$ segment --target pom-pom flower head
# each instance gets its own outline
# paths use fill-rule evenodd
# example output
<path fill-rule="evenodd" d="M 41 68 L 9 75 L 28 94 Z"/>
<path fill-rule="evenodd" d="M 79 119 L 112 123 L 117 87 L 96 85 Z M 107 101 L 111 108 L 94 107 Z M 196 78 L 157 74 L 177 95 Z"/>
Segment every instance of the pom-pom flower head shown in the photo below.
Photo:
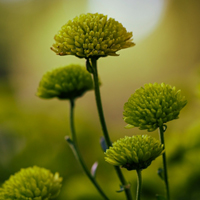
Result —
<path fill-rule="evenodd" d="M 74 55 L 80 58 L 103 57 L 110 55 L 113 56 L 117 56 L 116 52 L 121 49 L 127 48 L 136 45 L 132 41 L 132 32 L 127 32 L 121 23 L 112 18 L 107 19 L 106 15 L 96 13 L 94 14 L 89 13 L 87 14 L 83 14 L 78 17 L 75 17 L 72 21 L 68 21 L 54 37 L 55 41 L 56 41 L 51 48 L 56 54 L 61 55 Z"/>
<path fill-rule="evenodd" d="M 48 200 L 57 197 L 60 191 L 61 186 L 62 178 L 60 178 L 58 173 L 52 174 L 49 170 L 35 166 L 34 167 L 26 168 L 27 169 L 22 169 L 14 175 L 13 175 L 6 181 L 5 182 L 0 189 L 0 199 L 9 200 Z"/>
<path fill-rule="evenodd" d="M 176 88 L 166 84 L 162 83 L 162 84 L 155 83 L 153 84 L 147 84 L 136 91 L 129 99 L 126 104 L 125 102 L 123 116 L 124 114 L 124 121 L 129 124 L 125 128 L 139 127 L 139 129 L 146 129 L 150 132 L 155 130 L 159 127 L 163 126 L 165 123 L 174 119 L 178 119 L 179 114 L 181 109 L 187 104 L 187 102 L 184 97 L 180 94 L 180 90 L 176 92 Z"/>
<path fill-rule="evenodd" d="M 113 146 L 106 150 L 105 155 L 105 161 L 113 165 L 123 167 L 129 170 L 139 170 L 147 168 L 155 158 L 156 158 L 164 152 L 163 147 L 158 140 L 150 136 L 146 135 L 136 135 L 138 136 L 134 136 L 130 137 L 126 136 L 113 143 Z"/>
<path fill-rule="evenodd" d="M 37 96 L 41 97 L 42 98 L 51 98 L 56 97 L 60 99 L 73 99 L 81 96 L 87 91 L 93 89 L 93 83 L 91 75 L 85 68 L 79 65 L 72 65 L 74 64 L 63 67 L 57 68 L 52 71 L 45 74 L 40 82 L 38 89 Z"/>

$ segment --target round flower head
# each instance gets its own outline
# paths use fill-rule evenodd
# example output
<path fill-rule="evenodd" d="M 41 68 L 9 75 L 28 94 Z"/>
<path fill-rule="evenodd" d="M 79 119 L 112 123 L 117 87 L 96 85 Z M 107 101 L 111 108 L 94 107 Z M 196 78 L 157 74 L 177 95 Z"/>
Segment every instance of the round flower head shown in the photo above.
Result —
<path fill-rule="evenodd" d="M 40 168 L 36 166 L 33 167 L 27 168 L 26 169 L 22 169 L 14 175 L 13 175 L 6 181 L 5 182 L 0 189 L 0 199 L 9 200 L 48 200 L 57 197 L 60 191 L 62 179 L 57 172 L 54 176 L 49 170 L 42 168 Z"/>
<path fill-rule="evenodd" d="M 106 150 L 105 155 L 105 161 L 113 165 L 123 167 L 129 170 L 139 170 L 147 168 L 155 158 L 156 158 L 164 152 L 163 147 L 158 140 L 150 136 L 146 135 L 136 135 L 138 136 L 134 136 L 130 137 L 126 136 L 113 143 L 113 146 Z"/>
<path fill-rule="evenodd" d="M 132 32 L 127 32 L 121 23 L 112 18 L 107 19 L 106 15 L 96 13 L 94 14 L 89 13 L 87 14 L 83 14 L 78 17 L 75 17 L 72 21 L 68 21 L 54 37 L 55 41 L 56 41 L 51 48 L 57 55 L 74 55 L 80 58 L 103 57 L 110 55 L 113 56 L 117 56 L 116 52 L 121 49 L 127 48 L 136 45 L 132 41 L 131 36 L 132 38 Z"/>
<path fill-rule="evenodd" d="M 178 118 L 180 111 L 187 103 L 185 97 L 181 96 L 180 91 L 176 91 L 176 88 L 166 84 L 162 83 L 162 84 L 155 83 L 153 84 L 145 84 L 144 88 L 142 87 L 135 92 L 129 99 L 126 104 L 125 102 L 123 116 L 124 114 L 124 121 L 129 124 L 125 128 L 139 127 L 139 129 L 146 129 L 150 132 L 155 130 L 159 127 L 161 127 L 167 122 Z"/>
<path fill-rule="evenodd" d="M 56 97 L 60 99 L 73 99 L 81 96 L 87 91 L 93 89 L 93 83 L 91 75 L 85 68 L 79 65 L 72 65 L 74 64 L 63 67 L 57 68 L 52 71 L 45 74 L 40 82 L 38 89 L 38 91 L 36 95 L 42 98 L 51 98 Z"/>

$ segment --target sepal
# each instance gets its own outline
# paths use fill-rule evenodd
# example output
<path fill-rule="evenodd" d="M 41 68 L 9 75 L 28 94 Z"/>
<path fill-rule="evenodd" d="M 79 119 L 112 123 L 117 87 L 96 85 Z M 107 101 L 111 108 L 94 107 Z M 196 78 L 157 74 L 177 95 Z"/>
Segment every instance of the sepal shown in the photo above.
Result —
<path fill-rule="evenodd" d="M 106 151 L 108 148 L 108 147 L 106 143 L 105 138 L 102 136 L 100 139 L 100 144 L 103 151 L 106 152 Z"/>

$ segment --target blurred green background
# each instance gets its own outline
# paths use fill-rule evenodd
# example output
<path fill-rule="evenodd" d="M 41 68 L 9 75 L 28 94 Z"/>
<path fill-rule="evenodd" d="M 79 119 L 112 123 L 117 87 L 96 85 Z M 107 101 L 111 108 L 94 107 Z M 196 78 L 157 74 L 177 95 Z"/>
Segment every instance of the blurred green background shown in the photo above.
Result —
<path fill-rule="evenodd" d="M 124 129 L 125 124 L 122 118 L 123 106 L 135 89 L 151 82 L 163 82 L 175 86 L 182 91 L 188 101 L 187 106 L 180 112 L 180 119 L 168 123 L 168 128 L 165 136 L 169 171 L 169 177 L 172 200 L 200 200 L 200 116 L 199 112 L 200 106 L 199 90 L 200 64 L 200 1 L 194 0 L 171 0 L 165 1 L 151 0 L 134 1 L 126 0 L 122 1 L 116 0 L 99 1 L 73 0 L 0 0 L 0 185 L 13 174 L 23 168 L 36 165 L 50 169 L 54 174 L 57 170 L 63 178 L 63 185 L 62 190 L 57 200 L 97 200 L 101 198 L 78 164 L 64 138 L 69 133 L 69 102 L 56 100 L 42 100 L 35 96 L 40 79 L 46 71 L 64 65 L 74 63 L 85 64 L 85 60 L 70 56 L 58 56 L 49 49 L 54 42 L 53 38 L 62 25 L 79 14 L 90 12 L 100 12 L 114 18 L 122 23 L 128 30 L 133 32 L 135 47 L 119 51 L 120 56 L 101 58 L 98 62 L 98 68 L 102 83 L 101 90 L 105 115 L 112 142 L 126 135 L 131 136 L 135 134 L 149 134 L 158 138 L 157 132 L 148 133 L 144 131 L 140 131 L 136 128 L 128 130 Z M 119 182 L 112 166 L 104 162 L 103 154 L 99 144 L 99 140 L 102 134 L 96 109 L 95 100 L 93 92 L 89 92 L 76 101 L 76 128 L 81 151 L 89 168 L 96 161 L 100 162 L 96 178 L 111 200 L 125 199 L 124 194 L 115 192 L 119 187 Z M 164 184 L 157 175 L 157 169 L 162 166 L 161 156 L 147 169 L 143 171 L 143 190 L 142 199 L 153 200 L 156 193 L 164 194 Z M 126 178 L 132 184 L 132 192 L 135 197 L 136 173 L 122 169 Z"/>

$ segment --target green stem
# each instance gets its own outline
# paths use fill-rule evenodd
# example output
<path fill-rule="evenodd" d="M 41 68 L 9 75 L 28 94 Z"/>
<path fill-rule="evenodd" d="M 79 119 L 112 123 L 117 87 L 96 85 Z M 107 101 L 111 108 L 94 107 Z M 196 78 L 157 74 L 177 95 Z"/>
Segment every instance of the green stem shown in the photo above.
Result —
<path fill-rule="evenodd" d="M 136 200 L 140 200 L 141 192 L 142 182 L 142 178 L 141 171 L 139 168 L 137 171 L 136 169 L 137 175 L 137 189 L 136 196 Z"/>
<path fill-rule="evenodd" d="M 109 200 L 107 196 L 104 193 L 98 184 L 95 179 L 91 174 L 84 162 L 81 155 L 79 150 L 78 148 L 76 134 L 74 124 L 74 108 L 75 104 L 74 103 L 74 99 L 71 99 L 70 102 L 70 126 L 72 138 L 75 154 L 84 171 L 90 180 L 94 185 L 98 191 L 102 196 L 104 199 Z"/>
<path fill-rule="evenodd" d="M 111 141 L 108 133 L 106 124 L 103 111 L 102 105 L 100 92 L 99 85 L 98 73 L 97 66 L 97 59 L 93 58 L 91 60 L 92 67 L 92 71 L 94 82 L 95 93 L 96 103 L 98 111 L 98 113 L 102 129 L 106 143 L 108 147 L 112 146 L 112 142 Z M 129 187 L 125 187 L 127 186 L 127 183 L 122 173 L 121 169 L 117 166 L 115 166 L 115 169 L 119 179 L 124 187 L 127 200 L 132 200 L 131 192 Z"/>
<path fill-rule="evenodd" d="M 166 155 L 166 151 L 162 154 L 163 162 L 164 178 L 166 190 L 167 196 L 167 200 L 170 200 L 169 189 L 168 177 L 167 172 L 167 166 Z M 159 131 L 161 144 L 163 144 L 165 150 L 164 134 L 165 131 L 164 130 L 162 125 L 160 128 L 159 126 Z"/>

